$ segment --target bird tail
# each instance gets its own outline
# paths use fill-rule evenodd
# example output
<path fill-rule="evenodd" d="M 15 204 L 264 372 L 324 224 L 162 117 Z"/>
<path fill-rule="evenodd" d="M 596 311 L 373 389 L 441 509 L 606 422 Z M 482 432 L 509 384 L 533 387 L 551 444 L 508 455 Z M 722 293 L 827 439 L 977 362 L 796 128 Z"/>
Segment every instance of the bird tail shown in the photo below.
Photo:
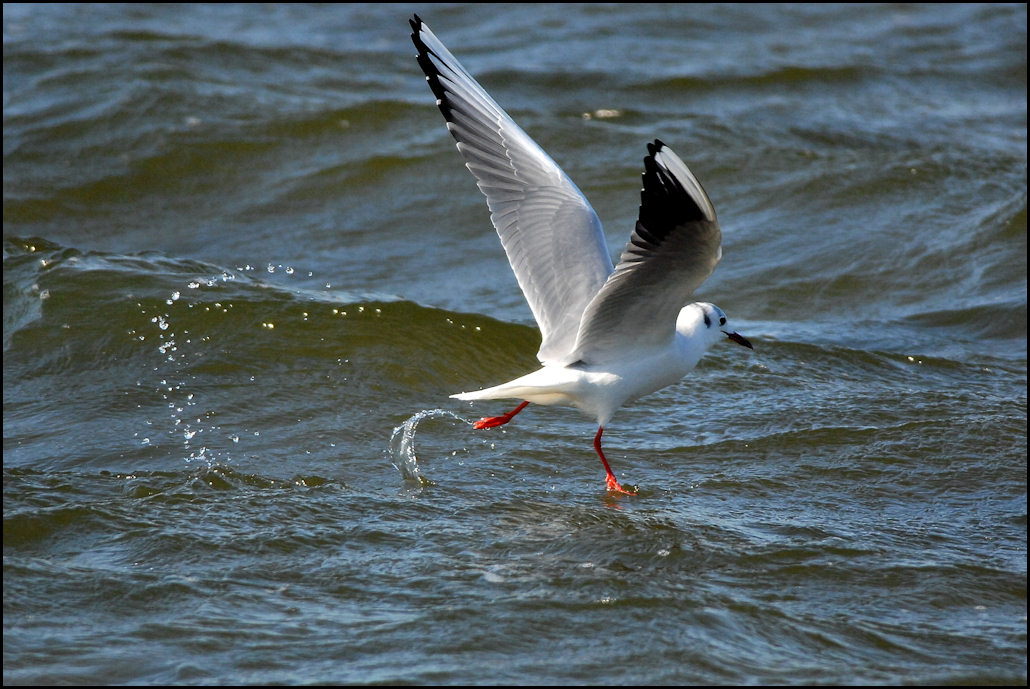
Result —
<path fill-rule="evenodd" d="M 550 389 L 543 389 L 536 387 L 527 387 L 523 386 L 508 388 L 504 386 L 499 386 L 478 391 L 455 394 L 449 397 L 467 401 L 501 399 L 518 399 L 546 406 L 556 405 L 575 406 L 575 401 L 568 394 Z"/>
<path fill-rule="evenodd" d="M 476 391 L 455 394 L 450 397 L 462 400 L 519 399 L 543 405 L 568 405 L 575 406 L 576 377 L 570 373 L 563 378 L 561 370 L 550 369 L 546 367 L 521 377 L 496 386 Z"/>
<path fill-rule="evenodd" d="M 516 385 L 509 383 L 508 383 L 476 391 L 458 393 L 450 396 L 452 398 L 468 401 L 474 400 L 495 399 L 524 399 L 526 395 L 538 390 L 526 386 Z"/>

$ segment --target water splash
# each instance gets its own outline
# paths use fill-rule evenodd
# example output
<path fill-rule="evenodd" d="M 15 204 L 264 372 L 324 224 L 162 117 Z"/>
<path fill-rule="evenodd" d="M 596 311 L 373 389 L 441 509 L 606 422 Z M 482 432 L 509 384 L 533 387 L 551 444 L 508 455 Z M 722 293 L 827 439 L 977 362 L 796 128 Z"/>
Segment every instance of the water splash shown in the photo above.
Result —
<path fill-rule="evenodd" d="M 139 312 L 154 329 L 144 328 L 130 330 L 128 334 L 141 343 L 154 342 L 160 358 L 150 369 L 158 377 L 155 390 L 168 410 L 168 425 L 161 423 L 164 435 L 175 442 L 181 443 L 186 463 L 198 461 L 210 467 L 217 461 L 228 461 L 229 454 L 205 441 L 205 434 L 219 434 L 222 430 L 218 425 L 211 423 L 212 411 L 199 412 L 197 394 L 191 389 L 196 377 L 190 371 L 191 365 L 201 357 L 208 337 L 197 341 L 188 328 L 189 320 L 183 316 L 188 311 L 202 306 L 202 302 L 183 297 L 185 290 L 198 290 L 198 293 L 234 280 L 238 277 L 225 270 L 220 274 L 188 278 L 181 289 L 172 289 L 162 301 L 163 305 L 154 306 L 138 302 Z M 155 434 L 159 433 L 152 419 L 147 419 L 147 425 L 153 427 L 143 434 L 138 432 L 133 435 L 142 446 L 155 444 Z M 214 307 L 226 313 L 228 309 L 219 302 L 214 302 Z M 137 380 L 137 386 L 145 387 L 144 377 Z"/>
<path fill-rule="evenodd" d="M 415 436 L 419 425 L 424 419 L 431 418 L 449 417 L 464 424 L 468 422 L 454 413 L 443 409 L 433 409 L 418 412 L 393 430 L 390 442 L 390 452 L 393 458 L 393 464 L 401 473 L 405 481 L 414 483 L 421 487 L 434 485 L 434 483 L 422 475 L 415 449 Z"/>

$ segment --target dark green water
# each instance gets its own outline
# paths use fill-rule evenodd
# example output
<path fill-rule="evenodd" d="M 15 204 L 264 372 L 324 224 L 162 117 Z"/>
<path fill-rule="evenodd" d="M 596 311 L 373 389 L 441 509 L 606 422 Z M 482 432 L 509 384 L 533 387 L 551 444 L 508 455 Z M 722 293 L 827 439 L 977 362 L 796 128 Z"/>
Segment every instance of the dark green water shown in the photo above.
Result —
<path fill-rule="evenodd" d="M 4 6 L 4 683 L 804 684 L 1026 683 L 1027 260 L 1026 5 L 678 6 Z M 416 10 L 513 117 L 560 163 L 595 205 L 617 254 L 636 220 L 644 143 L 659 136 L 686 160 L 711 195 L 724 229 L 724 260 L 697 296 L 720 304 L 756 349 L 716 348 L 687 380 L 624 408 L 605 432 L 607 453 L 621 481 L 639 487 L 638 498 L 608 497 L 592 447 L 593 423 L 569 408 L 530 408 L 504 429 L 472 431 L 471 419 L 508 410 L 505 403 L 460 404 L 448 394 L 502 382 L 533 368 L 539 337 L 469 173 L 463 168 L 414 59 L 406 18 Z"/>

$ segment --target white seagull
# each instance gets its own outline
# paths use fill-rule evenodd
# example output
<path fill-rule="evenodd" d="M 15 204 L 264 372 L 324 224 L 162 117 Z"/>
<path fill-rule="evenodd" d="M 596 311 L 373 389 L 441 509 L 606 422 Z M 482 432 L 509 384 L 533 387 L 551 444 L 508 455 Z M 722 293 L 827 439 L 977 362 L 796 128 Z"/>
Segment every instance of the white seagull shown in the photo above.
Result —
<path fill-rule="evenodd" d="M 716 342 L 725 338 L 751 349 L 750 341 L 728 328 L 726 314 L 712 303 L 690 303 L 691 294 L 712 272 L 721 256 L 721 232 L 710 198 L 682 160 L 659 139 L 646 146 L 639 218 L 617 266 L 613 266 L 599 219 L 584 195 L 556 163 L 513 121 L 464 68 L 416 14 L 410 21 L 417 59 L 462 156 L 486 198 L 492 220 L 515 275 L 542 333 L 542 342 L 537 355 L 542 367 L 515 380 L 482 390 L 451 395 L 460 400 L 523 399 L 510 413 L 478 420 L 475 429 L 505 425 L 529 403 L 574 406 L 597 420 L 598 428 L 593 445 L 604 466 L 608 491 L 634 495 L 619 485 L 600 446 L 603 430 L 621 405 L 681 380 Z"/>

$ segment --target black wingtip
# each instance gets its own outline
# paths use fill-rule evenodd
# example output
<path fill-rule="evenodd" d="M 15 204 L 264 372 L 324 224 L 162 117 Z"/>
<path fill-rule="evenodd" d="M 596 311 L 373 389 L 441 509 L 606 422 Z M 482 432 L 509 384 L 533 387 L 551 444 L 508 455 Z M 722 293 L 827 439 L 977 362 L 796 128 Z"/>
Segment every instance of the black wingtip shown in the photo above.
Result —
<path fill-rule="evenodd" d="M 681 223 L 708 219 L 705 214 L 674 175 L 656 160 L 656 155 L 667 147 L 661 140 L 656 138 L 653 143 L 647 143 L 648 154 L 644 159 L 643 185 L 639 218 L 640 222 L 654 238 L 654 243 L 658 243 L 662 235 Z"/>
<path fill-rule="evenodd" d="M 647 143 L 648 158 L 653 160 L 654 156 L 659 153 L 665 148 L 667 148 L 666 144 L 658 138 L 655 138 L 653 143 Z"/>
<path fill-rule="evenodd" d="M 437 104 L 446 121 L 452 121 L 451 104 L 447 91 L 440 79 L 440 72 L 430 56 L 440 58 L 426 43 L 423 37 L 423 31 L 428 31 L 429 27 L 425 24 L 417 14 L 413 14 L 413 18 L 409 20 L 412 28 L 411 39 L 417 51 L 416 60 L 426 76 L 427 83 L 437 100 Z"/>

